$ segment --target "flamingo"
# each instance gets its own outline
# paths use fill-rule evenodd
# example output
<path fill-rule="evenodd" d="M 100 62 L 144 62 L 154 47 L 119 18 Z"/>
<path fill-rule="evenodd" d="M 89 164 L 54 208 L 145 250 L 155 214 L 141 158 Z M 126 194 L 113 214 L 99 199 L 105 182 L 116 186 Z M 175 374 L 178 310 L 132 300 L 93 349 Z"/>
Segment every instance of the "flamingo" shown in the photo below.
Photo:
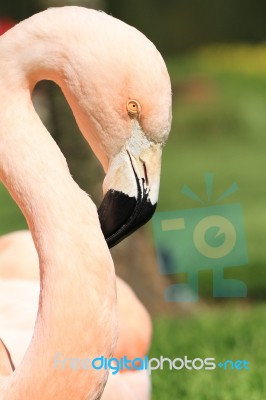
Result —
<path fill-rule="evenodd" d="M 39 280 L 38 257 L 30 232 L 24 230 L 10 233 L 0 237 L 0 291 L 2 299 L 0 303 L 0 336 L 8 348 L 12 349 L 12 360 L 16 366 L 21 362 L 26 349 L 30 342 L 34 325 L 39 293 L 39 284 L 35 280 Z M 127 355 L 128 359 L 143 358 L 148 352 L 151 340 L 152 328 L 150 316 L 131 288 L 120 278 L 116 275 L 118 323 L 118 339 L 114 354 L 117 360 Z M 150 393 L 150 376 L 145 372 L 125 370 L 117 376 L 109 378 L 102 399 L 112 400 L 112 393 L 116 394 L 115 400 L 118 400 L 117 394 L 118 390 L 123 399 L 137 399 L 142 400 L 149 399 Z M 2 344 L 2 350 L 6 352 L 5 348 Z M 15 298 L 11 293 L 16 293 Z"/>
<path fill-rule="evenodd" d="M 79 399 L 95 400 L 101 398 L 109 371 L 80 369 L 74 373 L 69 367 L 59 371 L 53 368 L 54 355 L 58 353 L 77 358 L 104 356 L 108 358 L 113 354 L 117 336 L 117 315 L 114 265 L 108 248 L 116 244 L 149 220 L 155 210 L 159 187 L 161 152 L 171 128 L 171 85 L 165 63 L 153 44 L 137 30 L 104 13 L 77 7 L 52 8 L 35 15 L 14 27 L 0 38 L 0 101 L 0 178 L 24 214 L 30 229 L 39 258 L 40 278 L 39 305 L 32 339 L 20 364 L 14 371 L 5 345 L 1 341 L 0 352 L 0 398 L 4 400 L 47 399 Z M 102 165 L 106 174 L 103 184 L 103 201 L 97 212 L 93 202 L 72 179 L 63 155 L 41 122 L 32 105 L 31 94 L 36 82 L 49 78 L 60 86 L 72 110 L 80 130 Z"/>
<path fill-rule="evenodd" d="M 38 256 L 29 231 L 21 230 L 22 231 L 12 232 L 0 237 L 0 278 L 9 279 L 20 279 L 39 280 Z"/>

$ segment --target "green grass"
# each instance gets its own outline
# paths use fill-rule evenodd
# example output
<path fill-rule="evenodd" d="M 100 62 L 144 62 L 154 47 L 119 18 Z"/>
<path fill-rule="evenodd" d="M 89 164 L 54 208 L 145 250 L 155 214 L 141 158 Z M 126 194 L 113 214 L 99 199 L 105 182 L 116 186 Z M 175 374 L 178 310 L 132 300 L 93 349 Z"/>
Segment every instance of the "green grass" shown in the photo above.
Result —
<path fill-rule="evenodd" d="M 155 320 L 154 325 L 154 335 L 152 347 L 150 353 L 150 357 L 158 357 L 162 356 L 172 358 L 184 358 L 185 354 L 189 359 L 214 357 L 217 364 L 229 359 L 233 361 L 240 360 L 245 360 L 249 362 L 250 370 L 223 370 L 217 367 L 214 371 L 201 370 L 197 371 L 189 371 L 185 369 L 178 371 L 165 369 L 152 372 L 153 392 L 153 400 L 189 400 L 193 399 L 200 400 L 264 400 L 266 395 L 266 355 L 265 351 L 266 341 L 265 329 L 266 331 L 265 305 L 250 306 L 242 309 L 234 307 L 228 305 L 226 308 L 207 310 L 198 310 L 195 316 Z"/>
<path fill-rule="evenodd" d="M 23 216 L 18 207 L 2 184 L 0 184 L 0 235 L 9 232 L 21 229 L 28 227 L 27 226 L 26 222 Z"/>

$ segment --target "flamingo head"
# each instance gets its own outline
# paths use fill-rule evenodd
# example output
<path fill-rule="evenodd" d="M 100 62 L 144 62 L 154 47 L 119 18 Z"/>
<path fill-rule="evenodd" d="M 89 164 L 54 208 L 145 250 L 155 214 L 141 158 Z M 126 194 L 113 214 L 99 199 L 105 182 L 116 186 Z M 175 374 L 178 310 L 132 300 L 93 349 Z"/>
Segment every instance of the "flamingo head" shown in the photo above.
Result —
<path fill-rule="evenodd" d="M 106 174 L 103 184 L 103 190 L 104 198 L 98 210 L 101 227 L 109 247 L 114 246 L 149 220 L 152 216 L 156 207 L 158 198 L 162 149 L 167 139 L 170 130 L 172 117 L 171 108 L 171 85 L 166 66 L 160 54 L 153 44 L 139 31 L 114 18 L 102 13 L 97 22 L 98 29 L 101 33 L 94 47 L 90 47 L 90 80 L 89 91 L 85 97 L 90 98 L 90 102 L 86 102 L 86 114 L 90 117 L 82 119 L 84 135 L 102 164 Z"/>

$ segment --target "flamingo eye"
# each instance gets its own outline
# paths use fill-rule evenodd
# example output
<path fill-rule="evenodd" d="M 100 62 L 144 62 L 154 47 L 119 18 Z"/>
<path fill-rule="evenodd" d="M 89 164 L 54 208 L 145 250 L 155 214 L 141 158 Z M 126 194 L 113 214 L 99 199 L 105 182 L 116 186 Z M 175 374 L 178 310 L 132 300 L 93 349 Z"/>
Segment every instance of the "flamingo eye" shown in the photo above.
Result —
<path fill-rule="evenodd" d="M 134 117 L 139 116 L 141 111 L 141 107 L 139 102 L 136 100 L 129 100 L 127 103 L 127 109 L 129 116 Z"/>

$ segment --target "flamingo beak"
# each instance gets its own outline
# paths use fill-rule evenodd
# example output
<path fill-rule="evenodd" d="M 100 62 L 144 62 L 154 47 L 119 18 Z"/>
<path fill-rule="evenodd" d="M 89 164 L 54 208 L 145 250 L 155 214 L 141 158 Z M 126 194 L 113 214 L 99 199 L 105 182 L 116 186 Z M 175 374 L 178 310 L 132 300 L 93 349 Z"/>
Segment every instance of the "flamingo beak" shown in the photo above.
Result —
<path fill-rule="evenodd" d="M 149 145 L 141 152 L 129 145 L 123 148 L 121 152 L 114 159 L 109 167 L 104 184 L 104 198 L 98 210 L 101 227 L 109 248 L 114 246 L 131 234 L 151 219 L 156 209 L 159 189 L 161 156 L 162 147 L 161 145 L 149 142 Z"/>

